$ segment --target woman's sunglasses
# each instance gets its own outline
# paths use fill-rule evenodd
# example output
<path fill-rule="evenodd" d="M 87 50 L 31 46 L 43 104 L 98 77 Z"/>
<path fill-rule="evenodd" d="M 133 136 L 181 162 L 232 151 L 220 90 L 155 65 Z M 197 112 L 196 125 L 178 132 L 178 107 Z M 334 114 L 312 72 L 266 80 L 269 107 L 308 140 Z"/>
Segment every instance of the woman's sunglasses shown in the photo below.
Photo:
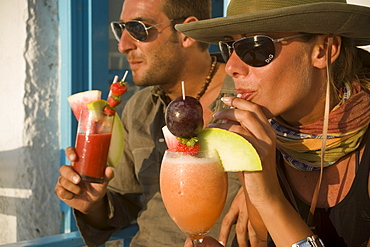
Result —
<path fill-rule="evenodd" d="M 266 65 L 270 63 L 273 59 L 275 55 L 275 48 L 274 43 L 298 37 L 304 36 L 304 34 L 297 35 L 276 39 L 273 39 L 268 36 L 258 35 L 249 37 L 245 37 L 235 41 L 220 41 L 219 44 L 220 51 L 223 58 L 227 63 L 233 51 L 235 51 L 239 58 L 245 63 L 253 67 L 261 67 Z"/>
<path fill-rule="evenodd" d="M 176 18 L 163 22 L 157 24 L 152 26 L 146 26 L 143 22 L 136 20 L 131 20 L 126 22 L 120 21 L 115 21 L 111 22 L 111 28 L 114 35 L 118 43 L 125 28 L 129 34 L 133 39 L 137 41 L 144 42 L 148 40 L 149 35 L 148 30 L 155 27 L 165 23 L 174 21 L 175 20 L 183 18 L 183 17 L 179 18 Z"/>

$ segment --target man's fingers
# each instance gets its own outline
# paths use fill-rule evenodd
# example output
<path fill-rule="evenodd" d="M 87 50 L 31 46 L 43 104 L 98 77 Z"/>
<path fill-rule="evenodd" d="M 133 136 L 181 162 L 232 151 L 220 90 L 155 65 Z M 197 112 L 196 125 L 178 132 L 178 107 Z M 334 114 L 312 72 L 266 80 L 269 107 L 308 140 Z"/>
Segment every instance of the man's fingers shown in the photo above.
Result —
<path fill-rule="evenodd" d="M 249 245 L 248 243 L 249 239 L 248 232 L 247 228 L 248 222 L 244 222 L 244 221 L 239 219 L 236 225 L 236 231 L 238 246 L 241 247 L 248 247 Z"/>
<path fill-rule="evenodd" d="M 65 150 L 66 157 L 72 162 L 76 160 L 77 156 L 75 150 L 75 148 L 70 146 L 71 147 L 67 147 Z"/>
<path fill-rule="evenodd" d="M 62 200 L 72 200 L 75 196 L 76 195 L 72 193 L 60 188 L 60 187 L 55 189 L 55 193 L 58 197 L 59 198 Z"/>
<path fill-rule="evenodd" d="M 57 195 L 62 199 L 72 199 L 74 196 L 82 193 L 82 190 L 80 186 L 63 177 L 64 176 L 60 176 L 58 180 L 58 182 L 56 186 L 56 190 L 58 190 L 58 194 Z M 73 195 L 73 196 L 70 194 L 71 192 Z"/>
<path fill-rule="evenodd" d="M 107 167 L 105 170 L 105 182 L 108 183 L 112 178 L 113 180 L 114 174 L 113 169 L 111 167 Z"/>
<path fill-rule="evenodd" d="M 64 165 L 60 167 L 59 171 L 62 177 L 63 177 L 71 182 L 75 184 L 77 184 L 81 182 L 81 177 L 73 170 L 71 166 Z"/>
<path fill-rule="evenodd" d="M 78 184 L 80 183 L 81 179 L 79 175 L 69 166 L 65 165 L 62 165 L 59 170 L 61 175 L 58 179 L 55 188 L 55 192 L 58 197 L 63 200 L 70 200 L 74 198 L 78 194 L 82 193 L 81 187 Z"/>
<path fill-rule="evenodd" d="M 226 244 L 227 243 L 230 232 L 233 225 L 237 222 L 237 224 L 243 224 L 243 223 L 247 224 L 248 220 L 248 215 L 246 212 L 246 207 L 245 198 L 242 186 L 238 192 L 233 201 L 227 213 L 224 217 L 221 226 L 219 237 L 219 241 Z"/>
<path fill-rule="evenodd" d="M 193 247 L 192 242 L 190 238 L 187 238 L 185 242 L 184 247 L 192 247 L 192 245 Z"/>
<path fill-rule="evenodd" d="M 226 243 L 227 243 L 230 232 L 233 225 L 236 221 L 238 217 L 238 209 L 234 207 L 231 206 L 228 212 L 224 217 L 222 221 L 219 237 L 219 241 L 225 244 Z"/>
<path fill-rule="evenodd" d="M 79 187 L 73 184 L 72 184 L 67 180 L 60 176 L 57 183 L 55 187 L 55 194 L 62 200 L 70 200 L 74 198 L 76 193 L 80 193 L 81 191 Z M 73 188 L 69 190 L 67 188 Z M 72 192 L 73 191 L 75 192 Z"/>

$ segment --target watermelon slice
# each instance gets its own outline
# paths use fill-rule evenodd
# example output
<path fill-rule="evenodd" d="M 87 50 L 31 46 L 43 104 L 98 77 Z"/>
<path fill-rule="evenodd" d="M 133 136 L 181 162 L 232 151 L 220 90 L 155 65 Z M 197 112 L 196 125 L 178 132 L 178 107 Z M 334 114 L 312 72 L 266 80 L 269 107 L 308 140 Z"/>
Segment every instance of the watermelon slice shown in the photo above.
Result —
<path fill-rule="evenodd" d="M 68 97 L 67 99 L 73 112 L 75 117 L 76 117 L 77 121 L 79 121 L 79 116 L 82 109 L 87 109 L 87 104 L 92 101 L 100 100 L 101 98 L 101 91 L 97 90 L 89 90 L 91 91 L 86 91 L 74 94 Z"/>
<path fill-rule="evenodd" d="M 165 139 L 166 145 L 167 143 L 167 148 L 170 150 L 175 150 L 177 146 L 178 146 L 180 142 L 176 137 L 176 136 L 171 133 L 168 128 L 166 124 L 162 129 L 163 134 Z"/>

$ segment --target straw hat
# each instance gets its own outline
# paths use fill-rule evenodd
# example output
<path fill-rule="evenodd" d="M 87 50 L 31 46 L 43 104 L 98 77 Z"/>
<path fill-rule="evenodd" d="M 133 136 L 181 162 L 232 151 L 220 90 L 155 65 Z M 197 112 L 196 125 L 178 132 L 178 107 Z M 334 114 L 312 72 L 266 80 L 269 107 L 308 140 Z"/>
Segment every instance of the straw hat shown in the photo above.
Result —
<path fill-rule="evenodd" d="M 345 0 L 231 0 L 227 10 L 227 17 L 223 17 L 176 25 L 177 30 L 194 39 L 208 43 L 216 43 L 225 37 L 237 34 L 281 32 L 330 33 L 355 39 L 356 45 L 370 45 L 370 8 L 351 4 L 347 4 Z"/>

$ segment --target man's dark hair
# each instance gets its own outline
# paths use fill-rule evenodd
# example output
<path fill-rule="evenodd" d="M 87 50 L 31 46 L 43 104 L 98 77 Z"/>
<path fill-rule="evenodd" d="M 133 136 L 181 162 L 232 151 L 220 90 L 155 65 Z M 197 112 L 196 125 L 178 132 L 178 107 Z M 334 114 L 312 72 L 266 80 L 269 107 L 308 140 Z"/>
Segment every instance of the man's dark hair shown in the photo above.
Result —
<path fill-rule="evenodd" d="M 171 19 L 177 18 L 180 17 L 185 17 L 194 16 L 198 18 L 199 20 L 210 19 L 211 17 L 211 0 L 163 0 L 164 5 L 163 6 L 163 10 L 166 15 Z"/>
<path fill-rule="evenodd" d="M 169 19 L 173 19 L 181 17 L 184 17 L 184 19 L 180 19 L 173 22 L 175 24 L 183 22 L 187 17 L 194 16 L 199 20 L 210 19 L 211 17 L 211 0 L 163 0 L 163 11 Z M 208 49 L 209 45 L 208 44 L 199 42 L 201 48 L 204 50 Z"/>

